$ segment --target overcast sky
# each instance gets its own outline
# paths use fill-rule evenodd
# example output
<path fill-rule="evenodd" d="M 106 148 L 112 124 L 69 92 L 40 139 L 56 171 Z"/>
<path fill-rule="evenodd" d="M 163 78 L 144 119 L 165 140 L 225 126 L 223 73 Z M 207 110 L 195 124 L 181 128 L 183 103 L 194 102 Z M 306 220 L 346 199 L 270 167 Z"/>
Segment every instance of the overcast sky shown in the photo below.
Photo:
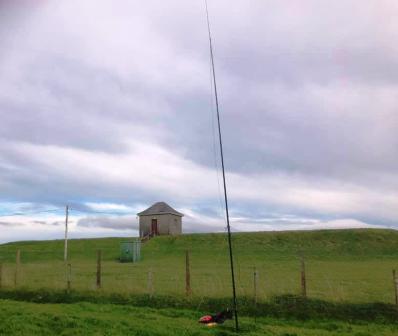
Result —
<path fill-rule="evenodd" d="M 71 237 L 137 235 L 137 222 L 135 214 L 157 201 L 164 201 L 185 214 L 185 232 L 224 231 L 219 154 L 217 146 L 204 1 L 62 0 L 0 0 L 0 242 L 15 240 L 62 238 L 64 204 L 71 204 Z M 235 231 L 360 227 L 398 227 L 398 19 L 398 2 L 394 0 L 347 0 L 343 1 L 301 0 L 208 0 L 213 35 L 232 222 Z"/>

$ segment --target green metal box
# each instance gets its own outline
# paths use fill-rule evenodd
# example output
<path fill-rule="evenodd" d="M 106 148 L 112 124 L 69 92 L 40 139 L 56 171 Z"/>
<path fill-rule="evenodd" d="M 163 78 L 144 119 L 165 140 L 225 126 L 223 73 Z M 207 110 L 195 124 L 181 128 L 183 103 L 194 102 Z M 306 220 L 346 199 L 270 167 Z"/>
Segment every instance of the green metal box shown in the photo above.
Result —
<path fill-rule="evenodd" d="M 141 243 L 140 239 L 135 241 L 121 242 L 120 247 L 120 261 L 123 262 L 136 262 L 140 261 L 141 251 Z"/>

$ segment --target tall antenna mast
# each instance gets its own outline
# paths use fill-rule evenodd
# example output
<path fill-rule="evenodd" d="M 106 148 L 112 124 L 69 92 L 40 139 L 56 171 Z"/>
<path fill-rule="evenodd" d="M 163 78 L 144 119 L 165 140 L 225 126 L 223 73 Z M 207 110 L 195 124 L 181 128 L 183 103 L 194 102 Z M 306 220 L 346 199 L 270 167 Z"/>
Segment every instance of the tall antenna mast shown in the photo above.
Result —
<path fill-rule="evenodd" d="M 227 223 L 228 239 L 229 251 L 231 274 L 232 285 L 233 295 L 233 307 L 235 319 L 235 326 L 237 332 L 239 330 L 238 317 L 237 307 L 236 290 L 235 281 L 234 266 L 232 248 L 231 231 L 230 226 L 228 205 L 228 201 L 226 183 L 223 150 L 222 135 L 220 122 L 220 118 L 218 97 L 216 79 L 214 60 L 213 49 L 211 34 L 209 15 L 207 0 L 205 0 L 206 12 L 207 23 L 209 42 L 210 54 L 212 70 L 212 74 L 214 89 L 217 119 L 218 124 L 219 142 L 221 159 L 223 182 L 225 204 L 225 208 Z"/>
<path fill-rule="evenodd" d="M 66 262 L 68 258 L 68 221 L 69 211 L 69 207 L 70 206 L 66 205 L 65 212 L 65 232 L 64 249 L 64 261 Z"/>

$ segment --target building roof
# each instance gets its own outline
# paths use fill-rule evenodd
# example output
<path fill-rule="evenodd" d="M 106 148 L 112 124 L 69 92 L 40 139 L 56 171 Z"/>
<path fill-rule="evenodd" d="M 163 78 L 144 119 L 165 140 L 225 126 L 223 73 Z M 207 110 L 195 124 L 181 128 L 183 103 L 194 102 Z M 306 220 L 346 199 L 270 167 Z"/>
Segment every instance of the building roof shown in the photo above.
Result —
<path fill-rule="evenodd" d="M 164 202 L 157 202 L 147 209 L 137 214 L 138 216 L 157 215 L 167 214 L 171 214 L 179 216 L 184 216 L 183 214 L 177 211 Z"/>

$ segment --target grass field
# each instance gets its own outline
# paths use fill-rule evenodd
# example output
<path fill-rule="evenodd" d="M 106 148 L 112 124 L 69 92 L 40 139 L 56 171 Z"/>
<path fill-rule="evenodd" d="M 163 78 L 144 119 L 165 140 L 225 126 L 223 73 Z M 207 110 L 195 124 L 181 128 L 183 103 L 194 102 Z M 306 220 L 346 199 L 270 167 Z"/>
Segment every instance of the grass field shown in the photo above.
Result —
<path fill-rule="evenodd" d="M 106 335 L 139 335 L 144 336 L 159 335 L 234 335 L 232 321 L 227 321 L 224 325 L 211 328 L 199 325 L 197 321 L 203 312 L 191 310 L 177 309 L 156 309 L 106 304 L 101 305 L 89 303 L 61 304 L 40 304 L 0 300 L 0 335 Z M 308 320 L 280 319 L 260 317 L 255 321 L 252 317 L 243 317 L 241 321 L 241 335 L 256 336 L 264 335 L 281 336 L 347 336 L 392 336 L 398 334 L 398 326 L 393 324 L 369 323 L 352 323 L 330 320 Z"/>
<path fill-rule="evenodd" d="M 398 268 L 398 232 L 391 230 L 327 230 L 323 231 L 251 233 L 238 233 L 233 235 L 239 296 L 253 297 L 253 269 L 257 268 L 259 276 L 258 294 L 260 300 L 266 300 L 274 295 L 293 294 L 300 294 L 300 265 L 299 254 L 304 255 L 306 261 L 308 297 L 331 301 L 364 302 L 381 302 L 392 303 L 394 299 L 392 280 L 392 268 Z M 185 250 L 191 250 L 191 267 L 193 295 L 197 297 L 226 297 L 230 295 L 230 278 L 226 237 L 221 234 L 194 234 L 175 237 L 158 237 L 143 245 L 142 262 L 135 264 L 118 262 L 119 250 L 119 242 L 126 240 L 117 238 L 73 240 L 69 241 L 69 253 L 72 266 L 72 289 L 79 291 L 95 290 L 96 250 L 101 248 L 103 256 L 103 283 L 102 292 L 128 294 L 148 294 L 148 272 L 152 273 L 154 294 L 183 296 L 185 288 Z M 22 242 L 0 245 L 0 259 L 3 263 L 3 288 L 14 289 L 15 273 L 15 256 L 17 248 L 21 250 L 21 263 L 16 287 L 30 289 L 48 288 L 55 289 L 62 289 L 66 287 L 66 269 L 63 260 L 63 241 L 44 241 L 42 242 Z"/>
<path fill-rule="evenodd" d="M 143 245 L 142 261 L 135 264 L 118 262 L 119 244 L 126 239 L 115 238 L 71 240 L 69 244 L 69 261 L 72 265 L 72 292 L 66 292 L 66 267 L 63 261 L 63 241 L 21 242 L 0 245 L 0 261 L 3 266 L 0 295 L 0 335 L 198 335 L 233 335 L 233 321 L 212 329 L 199 325 L 196 320 L 203 314 L 216 311 L 230 305 L 231 290 L 226 237 L 221 234 L 194 234 L 177 237 L 158 237 Z M 365 336 L 370 335 L 398 335 L 398 313 L 393 304 L 392 268 L 398 268 L 398 232 L 390 230 L 327 230 L 323 231 L 251 233 L 233 234 L 242 334 L 248 335 L 304 336 L 343 335 Z M 185 250 L 190 250 L 193 296 L 185 298 Z M 300 293 L 300 254 L 306 259 L 308 299 L 304 300 L 296 295 Z M 96 291 L 96 252 L 102 250 L 103 287 Z M 259 302 L 254 306 L 253 272 L 255 266 L 259 273 Z M 21 262 L 15 287 L 15 256 L 18 248 L 21 252 Z M 148 271 L 153 275 L 153 298 L 148 287 Z"/>

